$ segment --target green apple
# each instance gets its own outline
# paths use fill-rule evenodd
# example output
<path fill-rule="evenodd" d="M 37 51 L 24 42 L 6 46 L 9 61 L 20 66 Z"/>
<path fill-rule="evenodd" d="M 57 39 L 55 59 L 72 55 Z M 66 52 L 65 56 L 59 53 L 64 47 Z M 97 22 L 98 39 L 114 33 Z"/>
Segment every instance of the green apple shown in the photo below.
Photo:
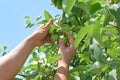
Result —
<path fill-rule="evenodd" d="M 49 30 L 49 34 L 54 34 L 55 31 L 59 29 L 53 24 L 54 25 L 51 25 Z"/>
<path fill-rule="evenodd" d="M 55 42 L 59 40 L 59 35 L 57 34 L 52 34 L 50 38 L 53 42 Z"/>

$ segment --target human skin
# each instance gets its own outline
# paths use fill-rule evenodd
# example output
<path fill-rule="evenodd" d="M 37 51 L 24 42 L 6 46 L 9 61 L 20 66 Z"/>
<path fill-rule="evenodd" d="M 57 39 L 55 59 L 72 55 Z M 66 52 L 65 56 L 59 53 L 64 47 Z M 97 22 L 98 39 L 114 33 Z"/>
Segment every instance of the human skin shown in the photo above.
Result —
<path fill-rule="evenodd" d="M 66 34 L 69 40 L 70 46 L 66 45 L 63 40 L 60 40 L 58 44 L 59 51 L 57 52 L 60 53 L 62 55 L 60 59 L 58 61 L 58 66 L 57 71 L 55 75 L 54 80 L 68 80 L 68 76 L 69 68 L 70 63 L 74 56 L 76 52 L 76 49 L 74 47 L 74 40 L 72 36 L 67 32 L 66 33 Z"/>

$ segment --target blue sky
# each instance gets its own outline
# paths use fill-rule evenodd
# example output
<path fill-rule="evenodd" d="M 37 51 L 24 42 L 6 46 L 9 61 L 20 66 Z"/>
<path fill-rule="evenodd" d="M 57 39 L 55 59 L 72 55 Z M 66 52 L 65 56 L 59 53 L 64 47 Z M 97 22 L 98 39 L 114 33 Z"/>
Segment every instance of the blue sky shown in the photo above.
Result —
<path fill-rule="evenodd" d="M 61 13 L 61 11 L 60 11 L 53 6 L 51 4 L 51 0 L 1 0 L 0 3 L 0 47 L 4 45 L 7 45 L 8 49 L 6 50 L 11 50 L 16 46 L 29 35 L 34 31 L 36 27 L 34 27 L 30 29 L 26 29 L 25 26 L 25 20 L 24 16 L 29 15 L 27 16 L 31 16 L 31 18 L 34 22 L 34 20 L 37 16 L 42 15 L 43 17 L 44 11 L 45 10 L 49 11 L 52 16 L 54 16 L 58 13 Z"/>

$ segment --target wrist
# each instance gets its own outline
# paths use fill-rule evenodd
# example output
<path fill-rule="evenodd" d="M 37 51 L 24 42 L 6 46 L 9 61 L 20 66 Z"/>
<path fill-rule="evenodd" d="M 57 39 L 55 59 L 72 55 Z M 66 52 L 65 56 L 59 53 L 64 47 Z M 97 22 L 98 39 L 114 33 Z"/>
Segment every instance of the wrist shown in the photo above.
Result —
<path fill-rule="evenodd" d="M 60 60 L 59 58 L 58 62 L 58 66 L 69 67 L 69 64 L 64 60 Z"/>
<path fill-rule="evenodd" d="M 26 41 L 31 45 L 31 47 L 35 48 L 36 47 L 35 42 L 35 41 L 32 37 L 28 37 L 27 39 L 26 37 Z"/>
<path fill-rule="evenodd" d="M 68 80 L 68 74 L 69 70 L 62 66 L 60 67 L 58 67 L 57 70 L 56 75 L 54 79 L 55 80 Z"/>
<path fill-rule="evenodd" d="M 69 65 L 65 63 L 62 63 L 58 62 L 58 68 L 63 67 L 67 70 L 69 69 Z"/>

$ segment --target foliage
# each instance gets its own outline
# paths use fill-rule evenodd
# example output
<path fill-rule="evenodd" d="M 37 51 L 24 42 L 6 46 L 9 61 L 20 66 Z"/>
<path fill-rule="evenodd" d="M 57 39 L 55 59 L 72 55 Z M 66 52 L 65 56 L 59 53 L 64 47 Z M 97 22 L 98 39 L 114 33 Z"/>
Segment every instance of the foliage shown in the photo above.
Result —
<path fill-rule="evenodd" d="M 61 38 L 65 40 L 67 44 L 69 44 L 65 35 L 65 31 L 69 31 L 75 39 L 75 43 L 74 47 L 78 49 L 75 56 L 71 63 L 70 67 L 69 76 L 69 80 L 119 80 L 120 78 L 120 49 L 120 6 L 118 5 L 119 1 L 120 0 L 51 0 L 53 6 L 63 11 L 64 12 L 60 15 L 58 14 L 53 18 L 48 11 L 45 10 L 44 13 L 45 19 L 41 21 L 41 16 L 37 17 L 36 19 L 36 23 L 32 23 L 29 16 L 26 16 L 26 28 L 29 28 L 35 25 L 44 24 L 51 18 L 54 20 L 55 24 L 56 24 L 60 25 L 56 29 L 56 25 L 51 25 L 51 28 L 49 32 L 51 36 L 50 39 L 52 39 L 55 43 L 50 45 L 46 45 L 39 47 L 35 48 L 31 53 L 32 57 L 30 58 L 29 63 L 28 65 L 23 67 L 19 73 L 19 77 L 14 80 L 19 80 L 20 78 L 19 79 L 20 76 L 27 80 L 53 80 L 54 75 L 56 71 L 56 61 L 60 56 L 61 55 L 57 54 L 57 50 L 56 41 L 57 41 Z M 45 57 L 40 57 L 43 56 Z"/>
<path fill-rule="evenodd" d="M 3 56 L 9 52 L 8 50 L 7 52 L 7 46 L 3 45 L 5 46 L 0 47 L 0 52 L 2 55 Z"/>

